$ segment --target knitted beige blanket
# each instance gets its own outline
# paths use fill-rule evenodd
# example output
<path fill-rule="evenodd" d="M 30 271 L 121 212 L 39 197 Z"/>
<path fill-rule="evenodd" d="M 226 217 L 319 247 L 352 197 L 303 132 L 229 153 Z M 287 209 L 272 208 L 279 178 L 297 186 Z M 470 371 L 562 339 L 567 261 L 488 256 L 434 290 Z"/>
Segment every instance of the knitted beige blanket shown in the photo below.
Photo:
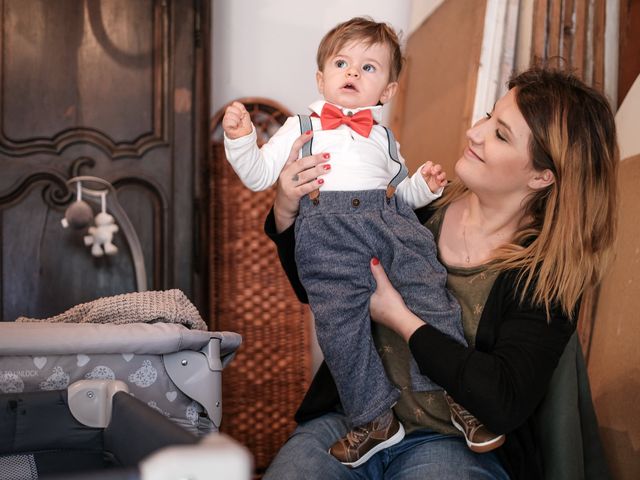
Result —
<path fill-rule="evenodd" d="M 77 305 L 58 315 L 43 319 L 36 319 L 24 317 L 20 317 L 15 321 L 20 322 L 80 323 L 122 324 L 133 323 L 153 323 L 158 322 L 182 324 L 191 329 L 200 330 L 209 330 L 196 308 L 181 290 L 172 289 L 164 291 L 151 291 L 128 293 L 114 296 L 99 298 L 95 300 Z"/>

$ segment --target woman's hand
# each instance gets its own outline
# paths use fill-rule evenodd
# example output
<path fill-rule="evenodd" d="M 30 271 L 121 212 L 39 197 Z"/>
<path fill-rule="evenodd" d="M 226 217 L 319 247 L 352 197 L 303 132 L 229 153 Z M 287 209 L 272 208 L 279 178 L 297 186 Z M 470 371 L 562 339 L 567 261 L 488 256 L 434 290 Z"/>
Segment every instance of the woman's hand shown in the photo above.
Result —
<path fill-rule="evenodd" d="M 373 258 L 370 263 L 371 270 L 376 284 L 376 289 L 370 300 L 370 312 L 372 320 L 385 326 L 396 332 L 407 342 L 411 336 L 419 327 L 426 323 L 408 309 L 402 297 L 389 280 L 382 266 L 379 262 L 377 258 Z"/>
<path fill-rule="evenodd" d="M 298 159 L 302 146 L 311 139 L 313 132 L 309 130 L 299 137 L 293 144 L 287 161 L 279 176 L 274 204 L 274 214 L 277 233 L 284 231 L 294 223 L 299 209 L 299 201 L 305 195 L 319 188 L 324 182 L 320 175 L 328 173 L 331 167 L 327 162 L 331 156 L 327 153 L 321 153 Z"/>

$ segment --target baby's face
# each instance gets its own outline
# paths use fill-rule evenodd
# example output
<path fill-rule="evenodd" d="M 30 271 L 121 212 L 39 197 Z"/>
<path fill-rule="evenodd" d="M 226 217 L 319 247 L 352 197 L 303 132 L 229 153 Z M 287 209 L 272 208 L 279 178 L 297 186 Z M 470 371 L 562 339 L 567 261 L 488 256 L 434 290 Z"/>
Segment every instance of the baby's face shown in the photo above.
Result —
<path fill-rule="evenodd" d="M 397 82 L 390 82 L 390 63 L 391 57 L 389 47 L 383 44 L 367 45 L 359 40 L 347 44 L 332 55 L 328 57 L 322 71 L 316 74 L 319 92 L 323 95 L 326 101 L 348 108 L 356 108 L 376 105 L 379 101 L 385 103 L 391 99 L 397 88 Z"/>

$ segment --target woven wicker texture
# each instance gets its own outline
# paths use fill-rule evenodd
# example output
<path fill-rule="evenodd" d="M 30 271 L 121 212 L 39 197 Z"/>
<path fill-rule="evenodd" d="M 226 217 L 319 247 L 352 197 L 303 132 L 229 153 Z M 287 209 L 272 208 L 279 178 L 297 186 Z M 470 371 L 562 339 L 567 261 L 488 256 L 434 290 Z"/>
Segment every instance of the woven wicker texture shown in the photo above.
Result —
<path fill-rule="evenodd" d="M 295 426 L 293 415 L 305 392 L 310 380 L 309 312 L 307 307 L 299 304 L 280 265 L 274 245 L 263 233 L 263 222 L 276 194 L 274 189 L 255 193 L 244 187 L 226 160 L 221 142 L 221 112 L 212 121 L 211 212 L 212 237 L 210 270 L 212 289 L 210 309 L 215 329 L 236 331 L 243 336 L 243 342 L 235 359 L 225 371 L 223 378 L 223 411 L 222 430 L 249 448 L 253 454 L 257 474 L 263 472 Z M 288 115 L 266 100 L 245 102 L 250 112 L 261 143 L 274 133 Z"/>

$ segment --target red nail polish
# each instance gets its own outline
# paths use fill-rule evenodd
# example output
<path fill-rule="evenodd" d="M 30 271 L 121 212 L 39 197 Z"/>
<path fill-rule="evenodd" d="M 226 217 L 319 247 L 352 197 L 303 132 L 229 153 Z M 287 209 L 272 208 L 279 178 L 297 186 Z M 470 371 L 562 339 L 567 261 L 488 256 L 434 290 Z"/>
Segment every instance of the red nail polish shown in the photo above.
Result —
<path fill-rule="evenodd" d="M 330 158 L 330 154 L 329 153 L 325 153 L 321 156 L 325 159 L 329 159 Z"/>
<path fill-rule="evenodd" d="M 306 135 L 310 135 L 311 134 L 311 130 L 307 130 L 304 134 Z"/>
<path fill-rule="evenodd" d="M 326 164 L 321 167 L 325 170 L 329 170 L 331 169 L 331 165 L 327 164 Z"/>
<path fill-rule="evenodd" d="M 375 256 L 372 260 L 372 264 L 374 265 L 378 265 L 379 263 L 379 259 L 376 257 Z"/>
<path fill-rule="evenodd" d="M 320 178 L 318 179 L 317 180 L 318 184 L 322 184 L 324 183 L 324 179 Z"/>

